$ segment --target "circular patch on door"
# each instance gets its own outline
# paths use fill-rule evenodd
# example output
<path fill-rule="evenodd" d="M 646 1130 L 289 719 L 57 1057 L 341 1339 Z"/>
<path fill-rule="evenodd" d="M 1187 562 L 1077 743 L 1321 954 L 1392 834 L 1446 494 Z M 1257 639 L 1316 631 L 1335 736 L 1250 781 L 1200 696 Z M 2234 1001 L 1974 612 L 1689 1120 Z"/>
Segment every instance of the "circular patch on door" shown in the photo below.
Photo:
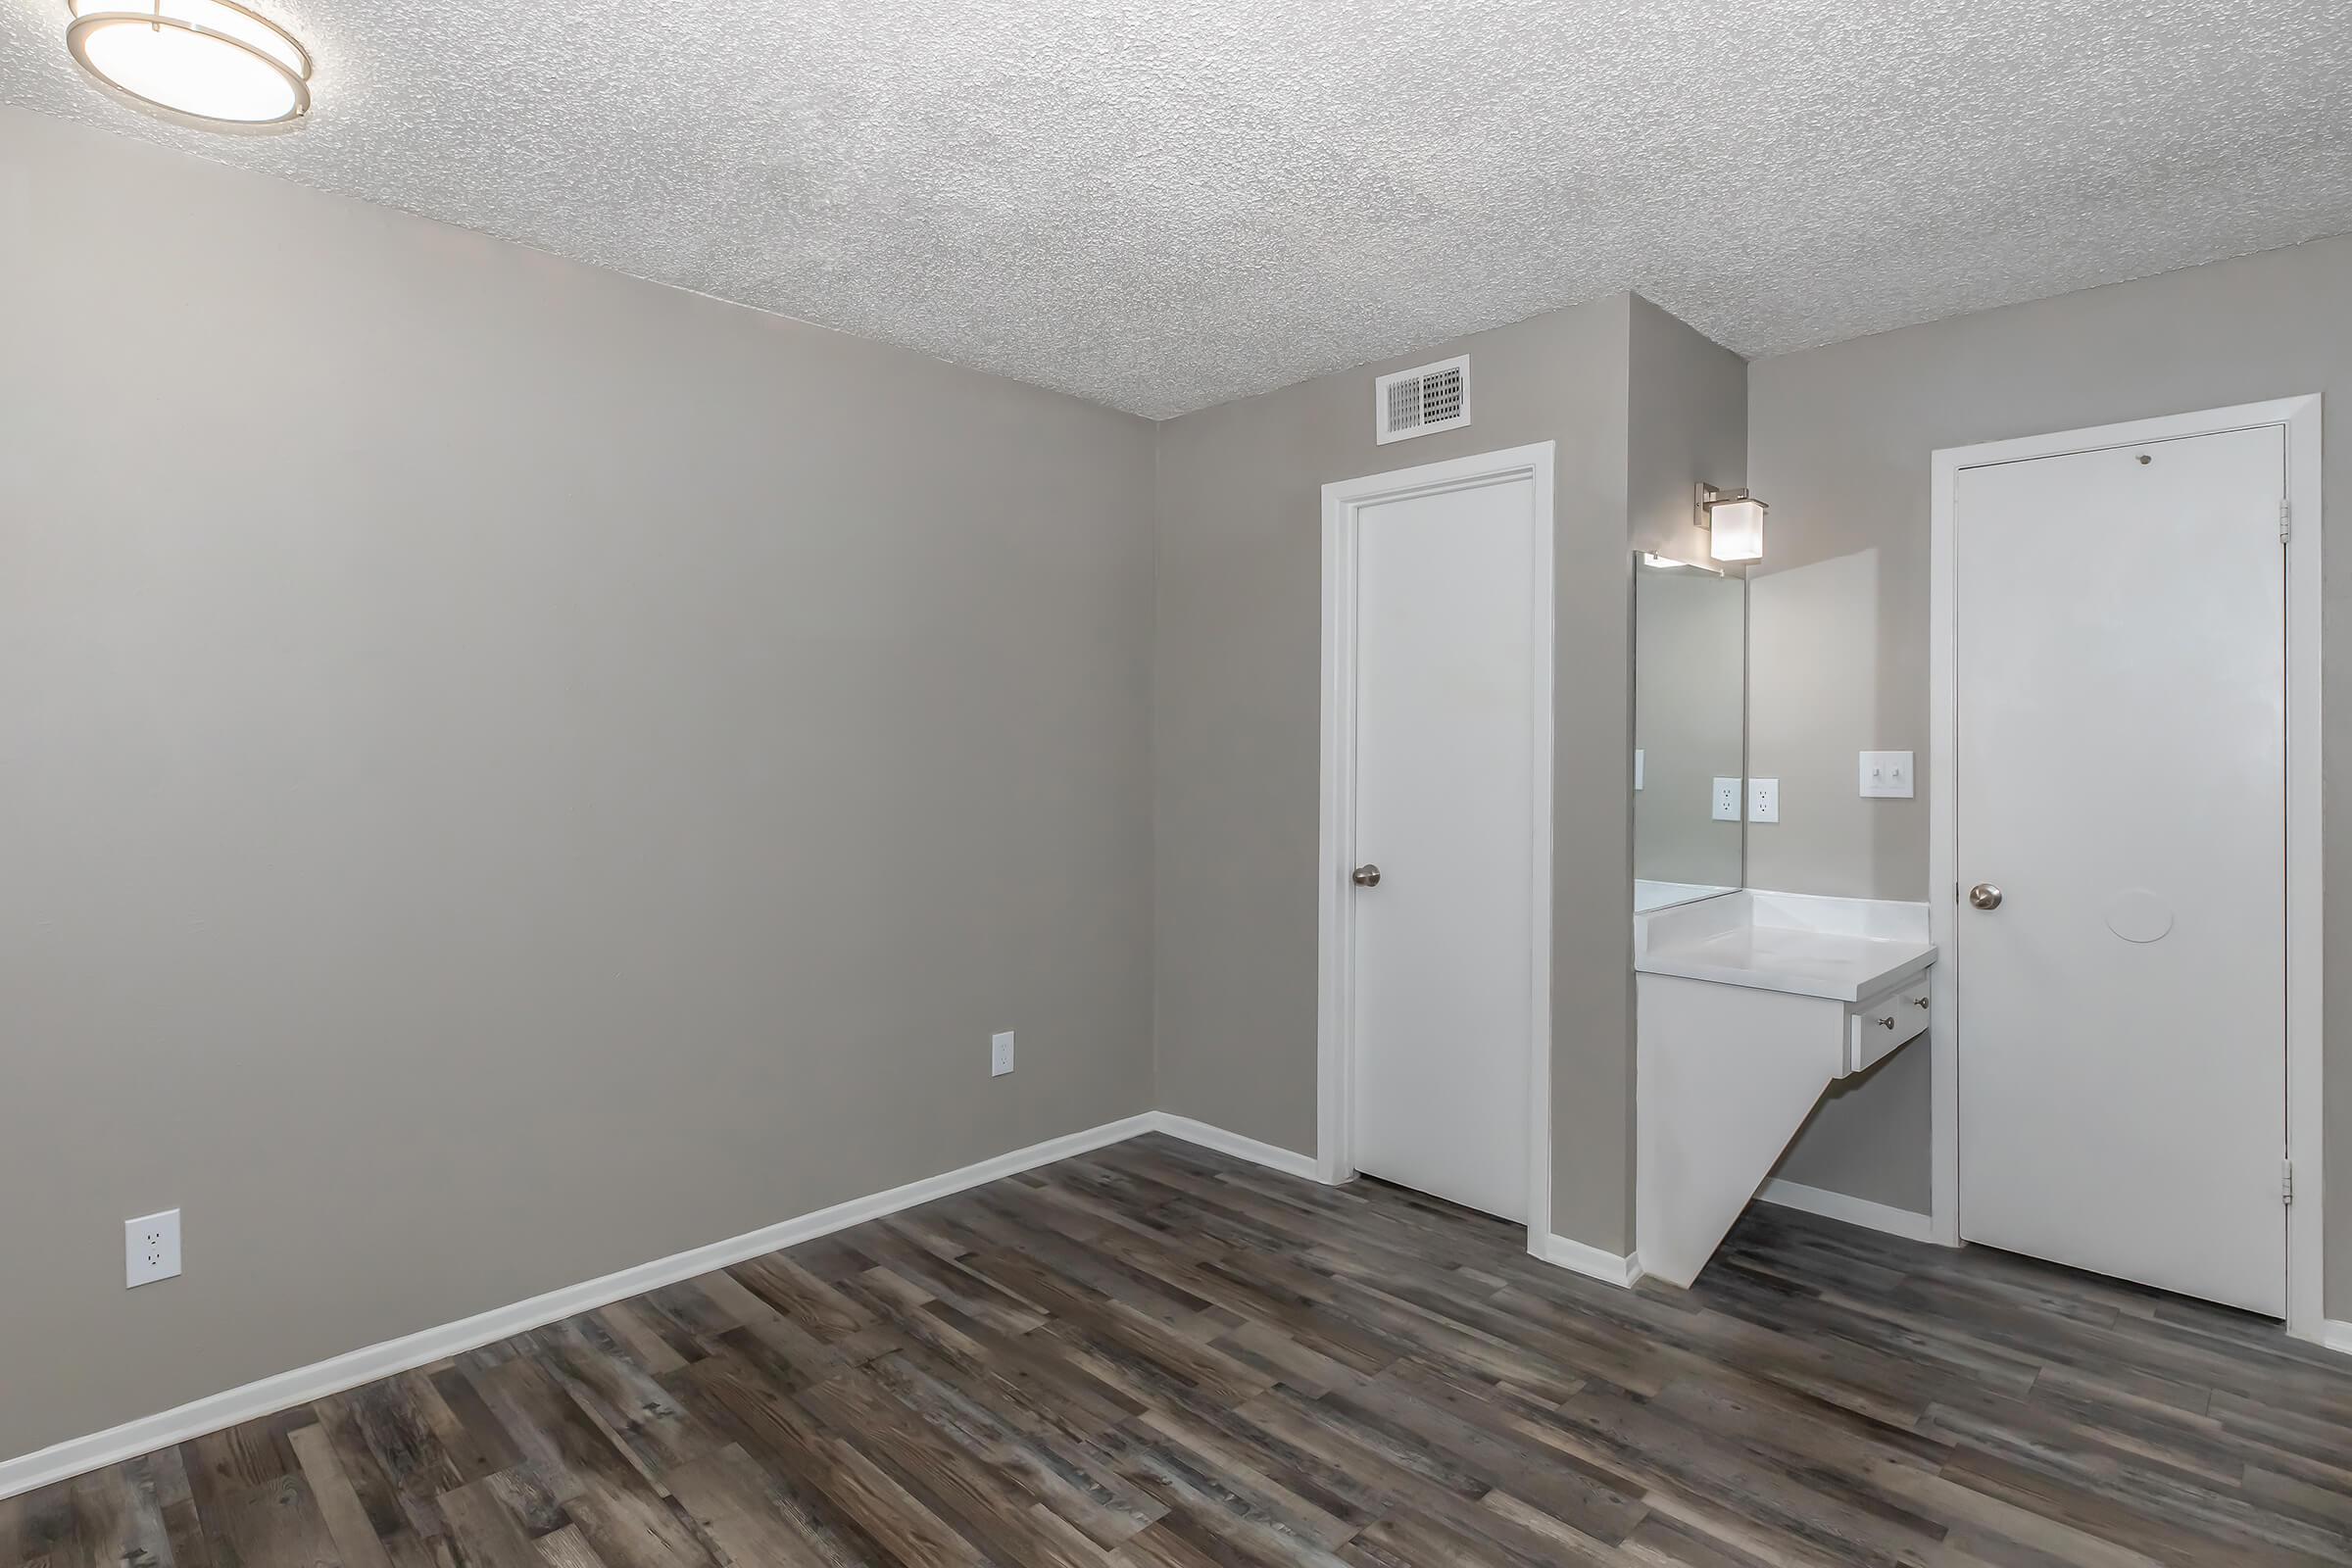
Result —
<path fill-rule="evenodd" d="M 2126 889 L 2115 894 L 2107 904 L 2105 921 L 2110 930 L 2121 939 L 2136 944 L 2148 944 L 2163 939 L 2172 928 L 2174 919 L 2170 906 L 2153 892 L 2145 889 Z"/>

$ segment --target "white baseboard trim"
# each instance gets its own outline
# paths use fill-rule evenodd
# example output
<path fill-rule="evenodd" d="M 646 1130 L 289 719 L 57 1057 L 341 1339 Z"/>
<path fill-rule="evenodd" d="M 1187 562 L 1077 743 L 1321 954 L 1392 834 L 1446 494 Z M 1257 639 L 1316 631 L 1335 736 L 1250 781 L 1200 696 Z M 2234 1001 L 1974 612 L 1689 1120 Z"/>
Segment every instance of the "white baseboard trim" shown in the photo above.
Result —
<path fill-rule="evenodd" d="M 8 1497 L 412 1369 L 668 1285 L 987 1183 L 1154 1131 L 1312 1180 L 1314 1160 L 1190 1119 L 1149 1111 L 1005 1153 L 967 1166 L 833 1205 L 764 1228 L 301 1367 L 0 1463 L 0 1499 Z"/>
<path fill-rule="evenodd" d="M 2324 1320 L 2321 1324 L 2317 1342 L 2325 1348 L 2344 1354 L 2352 1354 L 2352 1321 L 2334 1320 Z"/>
<path fill-rule="evenodd" d="M 1045 1142 L 866 1197 L 855 1199 L 761 1229 L 269 1377 L 97 1433 L 0 1462 L 0 1500 L 457 1354 L 632 1297 L 1000 1179 L 1154 1131 L 1303 1179 L 1315 1180 L 1315 1159 L 1186 1117 L 1152 1110 Z"/>
<path fill-rule="evenodd" d="M 1761 1200 L 1920 1242 L 1934 1241 L 1933 1221 L 1929 1215 L 1782 1179 L 1768 1177 L 1756 1195 Z"/>
<path fill-rule="evenodd" d="M 1638 1254 L 1624 1255 L 1613 1254 L 1594 1247 L 1553 1234 L 1538 1253 L 1544 1261 L 1614 1286 L 1631 1287 L 1643 1277 Z"/>
<path fill-rule="evenodd" d="M 1200 1147 L 1256 1163 L 1282 1173 L 1311 1181 L 1319 1180 L 1316 1156 L 1298 1152 L 1239 1135 L 1207 1123 L 1162 1111 L 1152 1111 L 1140 1118 L 1150 1124 L 1146 1130 L 1156 1131 Z"/>

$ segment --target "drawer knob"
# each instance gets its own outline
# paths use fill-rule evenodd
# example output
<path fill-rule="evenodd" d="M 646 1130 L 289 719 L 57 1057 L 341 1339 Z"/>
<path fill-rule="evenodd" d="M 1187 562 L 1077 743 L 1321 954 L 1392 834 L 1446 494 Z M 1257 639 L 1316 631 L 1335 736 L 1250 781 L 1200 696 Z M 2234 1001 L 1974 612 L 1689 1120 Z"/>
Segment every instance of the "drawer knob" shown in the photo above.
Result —
<path fill-rule="evenodd" d="M 1892 1015 L 1888 1015 L 1874 1020 L 1882 1027 L 1890 1030 L 1896 1027 L 1896 1018 Z"/>
<path fill-rule="evenodd" d="M 1931 1007 L 1931 1000 L 1929 996 L 1924 995 L 1913 999 L 1914 1005 L 1922 1009 L 1927 1009 Z"/>

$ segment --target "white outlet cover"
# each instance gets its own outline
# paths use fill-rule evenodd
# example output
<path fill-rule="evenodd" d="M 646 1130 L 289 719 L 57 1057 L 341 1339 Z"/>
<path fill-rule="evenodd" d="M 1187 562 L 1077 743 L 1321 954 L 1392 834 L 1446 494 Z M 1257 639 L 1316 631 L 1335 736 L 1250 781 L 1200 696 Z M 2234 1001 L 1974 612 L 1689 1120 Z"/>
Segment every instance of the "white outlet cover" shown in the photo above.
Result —
<path fill-rule="evenodd" d="M 1742 780 L 1736 778 L 1717 777 L 1713 780 L 1711 816 L 1714 821 L 1738 821 L 1740 817 L 1740 793 Z"/>
<path fill-rule="evenodd" d="M 174 1209 L 125 1221 L 125 1288 L 133 1288 L 181 1275 L 180 1210 Z"/>
<path fill-rule="evenodd" d="M 1914 753 L 1866 751 L 1859 754 L 1859 794 L 1866 798 L 1915 798 Z"/>
<path fill-rule="evenodd" d="M 1779 822 L 1778 804 L 1778 779 L 1750 779 L 1748 783 L 1748 821 L 1755 823 L 1775 823 Z"/>
<path fill-rule="evenodd" d="M 1015 1042 L 1015 1032 L 1006 1031 L 992 1034 L 991 1076 L 1000 1076 L 1011 1073 L 1014 1069 Z"/>

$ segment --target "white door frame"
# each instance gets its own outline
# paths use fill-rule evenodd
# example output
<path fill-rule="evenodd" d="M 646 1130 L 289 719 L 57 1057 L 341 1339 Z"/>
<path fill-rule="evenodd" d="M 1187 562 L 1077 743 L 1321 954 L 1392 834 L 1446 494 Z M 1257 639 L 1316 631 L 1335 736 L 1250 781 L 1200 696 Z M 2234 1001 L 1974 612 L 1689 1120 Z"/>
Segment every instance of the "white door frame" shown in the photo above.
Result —
<path fill-rule="evenodd" d="M 1956 980 L 1964 956 L 1957 937 L 1956 677 L 1954 655 L 1955 501 L 1957 477 L 1964 468 L 2277 424 L 2284 429 L 2290 528 L 2286 554 L 2286 1155 L 2293 1163 L 2293 1202 L 2287 1206 L 2287 1328 L 2297 1338 L 2319 1341 L 2328 1334 L 2324 1310 L 2323 935 L 2321 397 L 2312 395 L 1936 451 L 1932 459 L 1930 906 L 1939 973 L 1933 1004 L 1932 1226 L 1936 1241 L 1959 1246 L 1958 1052 L 1964 1048 Z"/>
<path fill-rule="evenodd" d="M 1554 576 L 1553 441 L 1544 442 L 1327 484 L 1322 488 L 1321 803 L 1318 942 L 1318 1179 L 1330 1184 L 1353 1178 L 1354 1024 L 1352 1015 L 1354 929 L 1352 887 L 1355 785 L 1356 595 L 1361 513 L 1371 505 L 1532 478 L 1535 513 L 1529 567 L 1533 597 L 1530 715 L 1533 744 L 1531 927 L 1533 940 L 1528 1082 L 1530 1132 L 1528 1184 L 1529 1250 L 1542 1256 L 1550 1229 L 1550 947 L 1552 871 Z"/>

